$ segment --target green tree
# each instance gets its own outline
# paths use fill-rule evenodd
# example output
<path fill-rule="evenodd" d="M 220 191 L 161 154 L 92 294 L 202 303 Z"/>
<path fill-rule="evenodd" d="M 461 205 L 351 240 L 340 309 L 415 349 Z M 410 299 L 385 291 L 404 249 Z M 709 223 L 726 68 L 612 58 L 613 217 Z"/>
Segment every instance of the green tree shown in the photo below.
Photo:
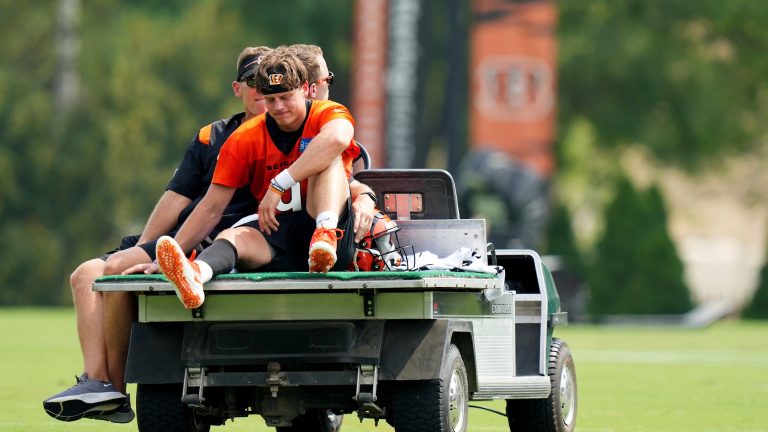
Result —
<path fill-rule="evenodd" d="M 713 159 L 723 153 L 749 151 L 768 131 L 768 123 L 761 121 L 768 113 L 768 37 L 768 3 L 750 0 L 597 0 L 583 1 L 557 0 L 560 16 L 558 31 L 559 51 L 559 115 L 562 129 L 576 116 L 583 116 L 596 126 L 602 143 L 609 146 L 636 143 L 647 145 L 657 158 L 695 169 L 703 159 Z"/>
<path fill-rule="evenodd" d="M 587 271 L 580 252 L 577 248 L 572 229 L 570 216 L 566 207 L 561 205 L 556 205 L 552 213 L 546 234 L 546 245 L 542 253 L 549 255 L 558 255 L 564 260 L 570 270 L 583 279 L 586 277 Z"/>
<path fill-rule="evenodd" d="M 596 261 L 590 270 L 591 301 L 589 308 L 592 315 L 619 314 L 674 314 L 687 312 L 692 307 L 688 292 L 683 280 L 683 265 L 667 232 L 666 223 L 667 218 L 661 195 L 654 186 L 646 192 L 638 192 L 624 176 L 618 181 L 617 196 L 606 210 L 606 226 L 603 239 L 597 245 Z"/>
<path fill-rule="evenodd" d="M 235 59 L 245 46 L 315 43 L 323 47 L 329 66 L 339 79 L 332 89 L 334 99 L 347 103 L 350 64 L 351 0 L 299 0 L 291 3 L 292 12 L 276 18 L 266 13 L 273 5 L 265 1 L 227 0 L 138 0 L 97 0 L 82 3 L 78 29 L 80 47 L 77 68 L 82 83 L 79 104 L 66 116 L 56 108 L 55 87 L 61 81 L 57 60 L 57 0 L 31 3 L 0 1 L 0 123 L 0 234 L 7 244 L 0 254 L 0 305 L 69 303 L 68 276 L 78 264 L 114 248 L 122 236 L 139 233 L 192 137 L 199 128 L 242 109 L 242 104 L 232 96 L 231 82 L 235 74 Z"/>

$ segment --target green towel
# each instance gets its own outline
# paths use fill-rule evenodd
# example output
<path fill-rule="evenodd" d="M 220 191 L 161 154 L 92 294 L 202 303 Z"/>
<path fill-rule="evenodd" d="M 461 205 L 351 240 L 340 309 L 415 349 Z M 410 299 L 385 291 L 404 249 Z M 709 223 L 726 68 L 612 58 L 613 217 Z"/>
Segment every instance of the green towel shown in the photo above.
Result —
<path fill-rule="evenodd" d="M 397 272 L 392 271 L 372 272 L 354 272 L 344 271 L 342 272 L 330 272 L 326 274 L 317 273 L 295 272 L 253 273 L 244 273 L 228 274 L 216 276 L 213 280 L 246 280 L 257 281 L 280 280 L 358 280 L 362 279 L 369 280 L 417 280 L 432 277 L 446 277 L 492 279 L 496 277 L 490 274 L 469 272 L 433 271 L 419 271 Z M 129 275 L 107 276 L 99 278 L 95 282 L 134 281 L 168 281 L 162 274 L 145 275 L 144 274 Z"/>

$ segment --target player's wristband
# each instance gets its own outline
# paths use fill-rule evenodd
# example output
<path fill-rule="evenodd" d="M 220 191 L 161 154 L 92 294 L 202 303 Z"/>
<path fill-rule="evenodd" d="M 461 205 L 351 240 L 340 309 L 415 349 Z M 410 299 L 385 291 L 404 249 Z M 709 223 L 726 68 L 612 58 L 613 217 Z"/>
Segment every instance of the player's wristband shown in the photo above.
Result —
<path fill-rule="evenodd" d="M 285 193 L 285 189 L 284 189 L 273 179 L 268 189 L 276 193 L 281 196 Z"/>
<path fill-rule="evenodd" d="M 270 185 L 270 189 L 282 196 L 285 192 L 287 190 L 294 186 L 296 183 L 286 169 L 277 175 L 272 181 Z"/>

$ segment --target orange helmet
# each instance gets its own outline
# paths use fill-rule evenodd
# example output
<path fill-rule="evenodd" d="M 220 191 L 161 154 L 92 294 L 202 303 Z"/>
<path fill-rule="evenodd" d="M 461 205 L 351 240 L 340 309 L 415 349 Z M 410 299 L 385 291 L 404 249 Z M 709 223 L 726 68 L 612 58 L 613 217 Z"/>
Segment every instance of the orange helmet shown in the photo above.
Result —
<path fill-rule="evenodd" d="M 384 213 L 379 210 L 375 210 L 373 220 L 369 231 L 360 242 L 353 260 L 346 269 L 353 271 L 377 271 L 403 269 L 402 264 L 405 263 L 405 268 L 409 268 L 406 249 L 410 248 L 411 256 L 413 256 L 413 245 L 400 246 L 397 233 L 401 228 Z"/>

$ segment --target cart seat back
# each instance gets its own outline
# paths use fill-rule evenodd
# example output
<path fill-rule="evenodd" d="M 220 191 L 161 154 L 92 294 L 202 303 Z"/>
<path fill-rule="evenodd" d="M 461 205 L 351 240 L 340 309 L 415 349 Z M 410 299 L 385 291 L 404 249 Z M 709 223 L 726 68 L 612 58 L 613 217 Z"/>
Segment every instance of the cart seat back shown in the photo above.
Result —
<path fill-rule="evenodd" d="M 360 171 L 354 175 L 355 179 L 369 186 L 374 192 L 378 200 L 377 208 L 387 214 L 390 218 L 402 220 L 459 219 L 459 211 L 455 183 L 450 173 L 444 170 L 428 169 L 377 169 Z"/>

